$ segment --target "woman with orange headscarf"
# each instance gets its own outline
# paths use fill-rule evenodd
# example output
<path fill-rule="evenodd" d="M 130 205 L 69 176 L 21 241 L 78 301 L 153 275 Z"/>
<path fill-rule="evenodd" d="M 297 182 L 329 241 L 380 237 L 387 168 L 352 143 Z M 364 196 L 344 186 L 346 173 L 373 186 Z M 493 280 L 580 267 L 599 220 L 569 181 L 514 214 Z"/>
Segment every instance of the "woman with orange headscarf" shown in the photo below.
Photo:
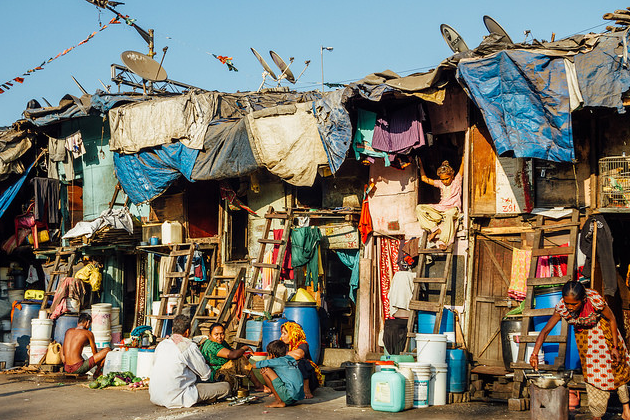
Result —
<path fill-rule="evenodd" d="M 291 356 L 297 360 L 299 369 L 304 379 L 304 392 L 306 398 L 313 398 L 312 392 L 319 386 L 323 385 L 323 378 L 320 370 L 316 363 L 312 361 L 308 345 L 305 334 L 301 326 L 294 322 L 287 322 L 282 325 L 281 330 L 281 340 L 289 346 L 289 352 L 286 354 Z"/>

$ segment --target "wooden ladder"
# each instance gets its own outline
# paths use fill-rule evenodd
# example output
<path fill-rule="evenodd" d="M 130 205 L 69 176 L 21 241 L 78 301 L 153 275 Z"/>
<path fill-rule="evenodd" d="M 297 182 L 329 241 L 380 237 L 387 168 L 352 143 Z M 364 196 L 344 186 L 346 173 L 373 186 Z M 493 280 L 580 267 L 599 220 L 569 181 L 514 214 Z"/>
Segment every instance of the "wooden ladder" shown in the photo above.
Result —
<path fill-rule="evenodd" d="M 72 276 L 76 253 L 76 248 L 68 248 L 60 247 L 57 248 L 53 267 L 41 306 L 40 310 L 49 310 L 48 303 L 48 298 L 55 295 L 56 288 L 54 289 L 55 284 L 58 288 L 61 281 L 66 277 Z M 60 270 L 60 266 L 65 263 L 67 265 L 65 270 Z"/>
<path fill-rule="evenodd" d="M 195 334 L 200 326 L 206 323 L 211 323 L 218 322 L 224 324 L 227 329 L 226 321 L 229 321 L 228 317 L 233 301 L 234 296 L 240 284 L 245 280 L 246 268 L 242 267 L 237 274 L 233 276 L 218 274 L 224 270 L 220 268 L 215 269 L 205 291 L 201 296 L 191 325 L 191 333 Z M 223 285 L 227 286 L 227 291 L 225 296 L 218 296 L 213 293 Z M 219 303 L 208 307 L 208 302 L 213 300 Z"/>
<path fill-rule="evenodd" d="M 411 300 L 409 304 L 410 313 L 407 324 L 407 336 L 405 348 L 410 351 L 411 340 L 415 338 L 414 328 L 417 317 L 417 311 L 423 311 L 434 312 L 436 315 L 433 333 L 438 334 L 440 328 L 447 291 L 448 285 L 451 276 L 452 266 L 453 250 L 454 244 L 449 245 L 444 251 L 438 248 L 426 248 L 427 240 L 427 234 L 425 233 L 420 241 L 418 252 L 419 256 L 418 261 Z M 426 255 L 439 256 L 445 256 L 445 266 L 441 277 L 425 277 L 426 259 Z M 440 285 L 438 302 L 420 301 L 421 284 L 438 284 Z"/>
<path fill-rule="evenodd" d="M 552 224 L 547 223 L 549 219 L 542 215 L 537 216 L 534 237 L 529 275 L 527 282 L 527 293 L 524 306 L 519 349 L 517 362 L 511 364 L 511 368 L 531 369 L 529 361 L 525 360 L 527 344 L 536 342 L 537 336 L 529 336 L 531 317 L 552 316 L 555 308 L 533 309 L 534 286 L 542 286 L 562 284 L 573 279 L 575 269 L 577 244 L 579 228 L 579 211 L 574 209 L 570 216 L 563 217 L 560 222 Z M 547 256 L 560 256 L 568 255 L 567 270 L 566 275 L 559 277 L 550 277 L 540 278 L 536 276 L 539 258 Z M 561 370 L 564 366 L 568 338 L 568 323 L 562 318 L 560 335 L 546 337 L 545 343 L 558 343 L 560 347 L 554 365 L 540 364 L 538 369 L 545 370 Z M 568 232 L 569 240 L 568 246 L 560 246 L 556 245 L 545 247 L 545 234 L 551 232 L 556 233 Z"/>
<path fill-rule="evenodd" d="M 173 319 L 182 312 L 188 290 L 188 286 L 190 275 L 190 270 L 195 249 L 195 243 L 184 243 L 180 244 L 174 244 L 169 256 L 168 270 L 165 274 L 166 282 L 161 294 L 159 311 L 158 315 L 151 315 L 150 317 L 156 319 L 156 327 L 154 333 L 155 337 L 162 337 L 162 332 L 165 320 Z M 177 299 L 177 303 L 173 314 L 167 314 L 168 302 L 171 297 Z M 181 256 L 187 256 L 184 271 L 177 271 L 177 259 Z M 178 293 L 172 293 L 173 286 L 177 284 L 177 279 L 181 279 L 181 281 Z"/>
<path fill-rule="evenodd" d="M 266 222 L 262 237 L 258 241 L 261 245 L 258 258 L 255 262 L 251 264 L 253 271 L 251 278 L 245 288 L 245 299 L 243 313 L 239 321 L 235 339 L 235 343 L 244 344 L 256 347 L 260 346 L 262 341 L 262 337 L 256 340 L 249 340 L 245 338 L 247 315 L 264 316 L 265 312 L 271 314 L 273 306 L 276 291 L 280 278 L 282 267 L 284 261 L 292 225 L 293 219 L 292 211 L 282 212 L 276 212 L 270 206 L 265 216 Z M 270 289 L 257 289 L 255 285 L 262 268 L 269 268 L 274 269 L 272 283 Z M 263 263 L 264 257 L 267 249 L 267 245 L 279 245 L 279 250 L 276 263 L 271 264 Z M 282 238 L 278 240 L 269 237 L 272 225 L 274 220 L 284 220 L 284 224 Z M 269 296 L 263 312 L 253 310 L 253 299 L 255 295 Z"/>

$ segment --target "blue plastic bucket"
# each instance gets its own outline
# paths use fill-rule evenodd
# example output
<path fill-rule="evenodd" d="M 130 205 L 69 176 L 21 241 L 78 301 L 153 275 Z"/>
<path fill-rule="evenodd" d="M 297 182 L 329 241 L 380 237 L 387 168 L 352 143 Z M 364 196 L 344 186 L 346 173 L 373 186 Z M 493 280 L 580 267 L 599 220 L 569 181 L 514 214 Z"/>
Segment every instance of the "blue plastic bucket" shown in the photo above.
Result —
<path fill-rule="evenodd" d="M 447 392 L 460 393 L 465 392 L 467 381 L 467 363 L 465 351 L 461 349 L 448 349 L 446 360 L 448 366 L 447 381 Z"/>
<path fill-rule="evenodd" d="M 256 341 L 261 340 L 263 322 L 255 320 L 248 320 L 245 327 L 246 333 L 246 339 L 249 340 Z M 257 349 L 252 349 L 255 350 Z"/>
<path fill-rule="evenodd" d="M 283 316 L 289 321 L 293 321 L 301 325 L 304 331 L 309 347 L 311 357 L 314 362 L 318 363 L 320 357 L 321 339 L 319 318 L 316 304 L 309 302 L 286 302 Z"/>
<path fill-rule="evenodd" d="M 570 325 L 568 332 L 567 350 L 565 364 L 565 369 L 569 370 L 578 369 L 581 365 L 575 337 L 574 327 Z M 562 292 L 557 290 L 552 292 L 539 294 L 535 296 L 534 307 L 538 309 L 543 308 L 554 308 L 558 302 L 562 299 Z M 558 354 L 559 350 L 559 344 L 555 343 L 545 343 L 542 347 L 544 354 L 544 360 L 546 364 L 553 365 Z M 541 331 L 551 317 L 549 316 L 532 317 L 535 332 L 536 331 Z M 560 335 L 561 331 L 561 322 L 558 322 L 549 333 L 549 335 Z"/>
<path fill-rule="evenodd" d="M 54 332 L 53 337 L 56 342 L 63 344 L 66 332 L 72 328 L 76 328 L 78 324 L 78 315 L 63 315 L 56 319 L 54 328 Z"/>
<path fill-rule="evenodd" d="M 262 324 L 262 350 L 266 352 L 267 345 L 272 341 L 280 339 L 281 335 L 281 326 L 289 320 L 282 318 L 270 320 L 264 320 Z"/>
<path fill-rule="evenodd" d="M 421 311 L 417 311 L 417 332 L 423 334 L 433 334 L 435 324 L 436 316 L 435 312 Z M 441 321 L 439 333 L 450 332 L 454 332 L 454 313 L 447 309 L 443 309 L 442 319 Z"/>
<path fill-rule="evenodd" d="M 28 359 L 27 350 L 31 336 L 31 320 L 38 317 L 41 306 L 41 303 L 33 303 L 25 301 L 21 301 L 14 309 L 11 327 L 12 342 L 16 342 L 17 344 L 14 360 L 16 362 L 23 362 Z"/>

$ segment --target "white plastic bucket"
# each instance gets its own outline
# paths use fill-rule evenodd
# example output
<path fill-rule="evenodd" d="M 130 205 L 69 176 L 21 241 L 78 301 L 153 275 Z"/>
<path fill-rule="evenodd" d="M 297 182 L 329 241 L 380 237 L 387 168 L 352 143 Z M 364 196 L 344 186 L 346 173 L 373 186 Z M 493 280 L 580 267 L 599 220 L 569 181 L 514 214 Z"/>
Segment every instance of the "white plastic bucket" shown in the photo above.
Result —
<path fill-rule="evenodd" d="M 405 403 L 404 410 L 409 409 L 413 407 L 414 399 L 414 376 L 413 372 L 410 367 L 405 367 L 399 366 L 397 370 L 400 373 L 405 377 Z"/>
<path fill-rule="evenodd" d="M 31 339 L 29 346 L 29 365 L 37 365 L 45 356 L 47 352 L 49 345 L 51 341 L 50 339 L 46 340 L 41 340 Z"/>
<path fill-rule="evenodd" d="M 0 362 L 5 362 L 5 369 L 9 369 L 13 367 L 14 361 L 15 350 L 17 346 L 17 343 L 6 342 L 2 342 L 0 345 Z"/>
<path fill-rule="evenodd" d="M 445 363 L 441 364 L 437 364 L 431 365 L 431 380 L 429 386 L 429 405 L 445 405 L 447 401 L 447 379 L 448 365 Z"/>
<path fill-rule="evenodd" d="M 417 354 L 417 362 L 420 363 L 435 365 L 433 364 L 444 364 L 446 361 L 446 336 L 442 334 L 421 334 L 416 334 Z"/>
<path fill-rule="evenodd" d="M 106 375 L 111 372 L 118 372 L 122 371 L 122 358 L 123 352 L 117 349 L 108 353 L 107 353 L 104 364 L 103 370 L 103 374 Z"/>
<path fill-rule="evenodd" d="M 111 314 L 110 321 L 112 329 L 115 325 L 116 326 L 120 325 L 120 307 L 112 307 L 111 310 Z"/>
<path fill-rule="evenodd" d="M 111 331 L 111 315 L 112 305 L 107 303 L 93 304 L 91 308 L 92 324 L 92 332 L 101 331 Z"/>
<path fill-rule="evenodd" d="M 53 320 L 49 319 L 41 319 L 35 318 L 31 320 L 31 340 L 50 340 L 52 336 Z"/>
<path fill-rule="evenodd" d="M 115 325 L 117 326 L 112 326 L 111 333 L 111 339 L 112 343 L 120 343 L 122 340 L 122 326 L 120 325 Z"/>
<path fill-rule="evenodd" d="M 418 408 L 429 407 L 429 385 L 431 377 L 431 367 L 429 364 L 405 362 L 398 363 L 399 368 L 406 368 L 411 369 L 413 376 L 413 407 Z"/>
<path fill-rule="evenodd" d="M 154 357 L 155 354 L 153 349 L 141 349 L 138 353 L 136 373 L 136 376 L 143 378 L 149 377 L 151 373 L 153 367 Z"/>

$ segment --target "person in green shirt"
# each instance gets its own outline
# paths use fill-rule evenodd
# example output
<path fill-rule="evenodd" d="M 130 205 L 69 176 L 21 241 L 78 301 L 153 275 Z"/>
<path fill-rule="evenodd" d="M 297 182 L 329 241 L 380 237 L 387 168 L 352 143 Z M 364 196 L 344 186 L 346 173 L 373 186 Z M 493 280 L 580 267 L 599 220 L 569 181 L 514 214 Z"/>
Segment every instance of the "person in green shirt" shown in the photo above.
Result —
<path fill-rule="evenodd" d="M 229 383 L 233 391 L 238 390 L 238 380 L 236 375 L 244 375 L 248 377 L 257 391 L 264 391 L 264 385 L 257 379 L 252 370 L 253 367 L 244 355 L 247 352 L 253 352 L 249 346 L 244 346 L 237 349 L 232 349 L 225 341 L 225 329 L 223 325 L 219 323 L 213 323 L 210 328 L 210 334 L 209 339 L 204 342 L 200 348 L 201 352 L 212 371 L 211 376 L 211 381 L 225 381 Z"/>

